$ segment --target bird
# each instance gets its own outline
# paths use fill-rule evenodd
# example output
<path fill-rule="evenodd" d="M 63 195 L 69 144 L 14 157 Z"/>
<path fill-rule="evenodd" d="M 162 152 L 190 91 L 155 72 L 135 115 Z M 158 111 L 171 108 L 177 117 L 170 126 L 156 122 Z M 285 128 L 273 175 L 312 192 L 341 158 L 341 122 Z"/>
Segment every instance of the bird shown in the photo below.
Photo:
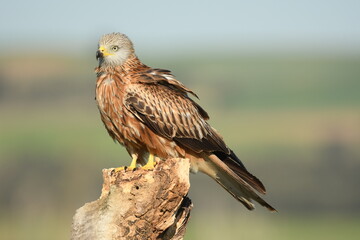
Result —
<path fill-rule="evenodd" d="M 222 136 L 208 123 L 209 115 L 193 98 L 199 98 L 196 94 L 175 78 L 171 71 L 158 68 L 152 68 L 142 63 L 135 53 L 134 46 L 128 36 L 122 33 L 115 32 L 101 36 L 96 53 L 98 64 L 95 71 L 97 77 L 96 84 L 95 97 L 102 121 L 109 135 L 116 141 L 125 147 L 132 159 L 130 164 L 126 169 L 135 170 L 139 164 L 142 169 L 152 170 L 158 161 L 174 158 L 186 158 L 190 160 L 190 171 L 194 173 L 200 171 L 211 177 L 236 199 L 248 209 L 252 211 L 255 207 L 253 200 L 271 211 L 277 211 L 258 195 L 266 193 L 266 189 L 260 180 L 249 172 L 237 156 L 225 143 Z"/>

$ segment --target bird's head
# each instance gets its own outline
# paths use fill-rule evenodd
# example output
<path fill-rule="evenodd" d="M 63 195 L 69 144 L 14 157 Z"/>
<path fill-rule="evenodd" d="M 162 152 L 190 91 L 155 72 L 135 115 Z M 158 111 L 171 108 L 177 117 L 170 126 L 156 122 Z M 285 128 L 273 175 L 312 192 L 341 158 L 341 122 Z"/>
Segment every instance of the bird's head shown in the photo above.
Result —
<path fill-rule="evenodd" d="M 96 57 L 99 62 L 99 66 L 119 66 L 123 64 L 134 52 L 133 44 L 129 38 L 125 34 L 119 33 L 111 33 L 102 36 L 99 41 L 98 48 L 96 53 Z"/>

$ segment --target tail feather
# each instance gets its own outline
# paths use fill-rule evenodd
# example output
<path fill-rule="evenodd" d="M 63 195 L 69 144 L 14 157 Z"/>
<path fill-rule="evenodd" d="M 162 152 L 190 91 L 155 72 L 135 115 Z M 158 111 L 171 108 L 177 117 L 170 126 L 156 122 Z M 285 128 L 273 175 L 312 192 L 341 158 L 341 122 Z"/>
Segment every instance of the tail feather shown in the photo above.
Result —
<path fill-rule="evenodd" d="M 231 170 L 248 184 L 259 192 L 263 194 L 267 193 L 266 192 L 266 190 L 264 186 L 260 180 L 256 177 L 250 173 L 245 169 L 240 167 L 231 160 L 233 159 L 227 158 L 223 160 L 222 160 Z"/>
<path fill-rule="evenodd" d="M 251 200 L 253 200 L 257 202 L 271 211 L 277 211 L 258 195 L 254 190 L 254 189 L 262 193 L 266 192 L 261 190 L 266 188 L 261 184 L 262 188 L 258 187 L 253 187 L 258 185 L 249 183 L 248 177 L 243 178 L 242 174 L 235 173 L 232 169 L 231 165 L 229 166 L 223 161 L 219 159 L 216 155 L 212 154 L 206 158 L 206 168 L 211 169 L 211 171 L 208 170 L 202 171 L 212 177 L 217 182 L 235 198 L 243 204 L 248 210 L 253 210 L 255 207 Z M 251 177 L 252 176 L 261 183 L 258 179 L 249 173 Z"/>
<path fill-rule="evenodd" d="M 260 180 L 247 171 L 246 167 L 245 167 L 241 161 L 235 154 L 232 150 L 230 150 L 230 154 L 228 154 L 221 152 L 214 152 L 215 155 L 220 159 L 235 173 L 260 193 L 265 194 L 266 190 L 264 186 Z"/>

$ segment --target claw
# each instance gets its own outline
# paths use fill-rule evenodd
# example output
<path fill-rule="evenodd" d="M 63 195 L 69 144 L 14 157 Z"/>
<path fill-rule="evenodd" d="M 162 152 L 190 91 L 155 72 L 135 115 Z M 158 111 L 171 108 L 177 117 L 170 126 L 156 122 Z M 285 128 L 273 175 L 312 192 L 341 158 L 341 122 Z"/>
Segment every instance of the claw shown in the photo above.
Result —
<path fill-rule="evenodd" d="M 132 171 L 133 170 L 136 168 L 137 160 L 137 155 L 133 154 L 132 155 L 132 160 L 130 166 L 126 167 L 126 166 L 115 168 L 115 172 L 119 172 L 125 170 L 125 171 L 128 170 Z"/>
<path fill-rule="evenodd" d="M 137 160 L 137 156 L 138 155 L 132 154 L 132 159 L 131 163 L 129 167 L 126 168 L 129 170 L 134 170 L 136 168 Z"/>
<path fill-rule="evenodd" d="M 119 167 L 115 168 L 115 172 L 119 172 L 125 170 L 126 167 L 124 165 L 123 167 Z"/>
<path fill-rule="evenodd" d="M 153 170 L 156 164 L 156 161 L 154 161 L 154 156 L 153 154 L 149 154 L 149 156 L 147 164 L 142 167 L 142 169 L 149 170 Z"/>

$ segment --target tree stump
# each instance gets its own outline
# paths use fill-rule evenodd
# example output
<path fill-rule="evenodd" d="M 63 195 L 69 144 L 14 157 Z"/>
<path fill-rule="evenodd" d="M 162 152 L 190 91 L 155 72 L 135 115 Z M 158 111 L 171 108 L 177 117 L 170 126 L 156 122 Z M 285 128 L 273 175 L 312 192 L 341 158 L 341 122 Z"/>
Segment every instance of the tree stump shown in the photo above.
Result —
<path fill-rule="evenodd" d="M 132 171 L 123 171 L 117 172 L 113 169 L 103 169 L 103 176 L 104 181 L 100 198 L 94 202 L 87 203 L 76 211 L 73 220 L 71 236 L 72 240 L 92 239 L 97 240 L 140 239 L 150 239 L 173 240 L 183 239 L 192 206 L 191 200 L 187 196 L 190 187 L 189 178 L 189 171 L 190 165 L 188 159 L 167 159 L 169 160 L 159 162 L 154 169 L 150 171 L 139 168 Z"/>

